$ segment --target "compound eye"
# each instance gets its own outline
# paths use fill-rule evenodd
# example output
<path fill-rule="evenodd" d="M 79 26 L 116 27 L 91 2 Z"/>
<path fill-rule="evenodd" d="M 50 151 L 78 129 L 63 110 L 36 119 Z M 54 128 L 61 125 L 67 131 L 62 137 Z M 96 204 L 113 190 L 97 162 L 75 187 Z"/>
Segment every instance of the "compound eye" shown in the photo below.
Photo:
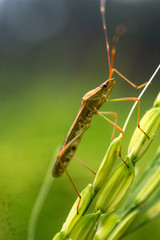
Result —
<path fill-rule="evenodd" d="M 108 85 L 108 83 L 105 82 L 100 85 L 104 88 L 106 88 Z"/>

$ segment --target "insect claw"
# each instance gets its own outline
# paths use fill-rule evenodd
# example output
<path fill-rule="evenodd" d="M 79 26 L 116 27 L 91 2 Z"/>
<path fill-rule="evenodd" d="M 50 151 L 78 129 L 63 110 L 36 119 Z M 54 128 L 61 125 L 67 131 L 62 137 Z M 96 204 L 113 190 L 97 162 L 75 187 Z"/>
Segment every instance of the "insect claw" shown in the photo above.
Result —
<path fill-rule="evenodd" d="M 119 156 L 123 162 L 127 167 L 128 169 L 129 167 L 125 160 L 122 158 L 121 153 L 119 153 Z"/>
<path fill-rule="evenodd" d="M 146 132 L 142 129 L 141 128 L 138 124 L 138 128 L 143 132 L 143 135 L 144 133 L 149 140 L 150 138 Z"/>
<path fill-rule="evenodd" d="M 79 196 L 79 200 L 77 206 L 77 216 L 79 213 L 79 209 L 81 198 L 80 194 Z"/>
<path fill-rule="evenodd" d="M 149 140 L 150 138 L 145 132 L 145 136 L 146 135 Z"/>

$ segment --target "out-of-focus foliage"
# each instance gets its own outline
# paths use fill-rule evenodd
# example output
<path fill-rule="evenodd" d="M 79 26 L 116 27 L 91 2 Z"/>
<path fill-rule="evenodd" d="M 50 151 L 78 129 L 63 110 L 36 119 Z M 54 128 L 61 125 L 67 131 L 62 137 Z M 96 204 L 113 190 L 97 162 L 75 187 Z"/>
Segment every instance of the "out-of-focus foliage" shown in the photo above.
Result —
<path fill-rule="evenodd" d="M 0 143 L 0 239 L 22 240 L 26 239 L 29 216 L 53 153 L 57 146 L 62 144 L 79 108 L 82 96 L 88 91 L 96 87 L 108 77 L 108 71 L 104 37 L 99 9 L 99 1 L 74 1 L 70 0 L 62 1 L 56 1 L 51 5 L 51 1 L 14 1 L 17 6 L 7 1 L 0 1 Z M 160 5 L 158 1 L 150 1 L 130 4 L 119 1 L 114 2 L 110 0 L 107 4 L 107 21 L 109 40 L 111 41 L 116 26 L 120 23 L 127 23 L 127 33 L 121 38 L 117 48 L 115 63 L 116 68 L 135 83 L 142 83 L 148 80 L 158 65 L 160 34 L 158 28 Z M 36 239 L 50 239 L 59 229 L 75 199 L 76 195 L 65 175 L 63 177 L 55 180 L 49 193 L 44 206 L 41 212 L 36 231 Z M 95 116 L 91 127 L 85 134 L 80 144 L 77 155 L 96 171 L 110 141 L 112 129 L 105 121 Z M 81 166 L 73 160 L 68 167 L 71 176 L 80 192 L 88 182 L 93 180 L 93 176 Z M 159 79 L 158 74 L 147 91 L 141 101 L 141 117 L 150 106 L 159 90 Z M 103 108 L 104 111 L 117 111 L 119 115 L 118 124 L 122 127 L 132 103 L 106 103 Z M 139 231 L 128 239 L 150 239 L 150 233 L 155 233 L 154 239 L 159 239 L 159 218 L 151 224 Z M 116 76 L 117 85 L 113 89 L 112 97 L 138 96 L 138 91 L 133 89 Z M 125 135 L 122 153 L 127 151 L 125 143 L 129 141 L 135 127 L 137 119 L 137 112 L 135 111 Z M 152 159 L 157 146 L 159 135 L 157 135 L 154 143 L 142 160 L 139 165 L 147 166 L 147 160 Z M 57 2 L 63 2 L 62 6 Z M 22 27 L 20 32 L 18 26 Z"/>

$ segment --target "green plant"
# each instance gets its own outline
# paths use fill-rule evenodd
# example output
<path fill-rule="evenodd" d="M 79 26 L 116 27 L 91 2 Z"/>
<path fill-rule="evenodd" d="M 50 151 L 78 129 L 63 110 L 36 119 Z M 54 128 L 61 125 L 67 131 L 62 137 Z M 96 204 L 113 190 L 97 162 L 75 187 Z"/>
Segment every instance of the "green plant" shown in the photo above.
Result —
<path fill-rule="evenodd" d="M 155 160 L 151 164 L 142 177 L 145 181 L 142 186 L 140 180 L 136 187 L 135 195 L 130 197 L 123 202 L 124 208 L 118 210 L 124 197 L 130 189 L 135 177 L 135 166 L 137 162 L 142 156 L 148 148 L 154 137 L 160 124 L 160 93 L 159 93 L 151 109 L 145 114 L 140 123 L 143 130 L 150 136 L 149 140 L 137 127 L 130 142 L 127 155 L 125 160 L 129 168 L 124 164 L 122 164 L 111 174 L 111 172 L 118 156 L 121 138 L 120 136 L 113 140 L 110 145 L 97 173 L 93 183 L 88 185 L 81 193 L 82 198 L 79 209 L 79 214 L 77 214 L 77 200 L 71 210 L 60 232 L 55 235 L 54 239 L 92 239 L 96 240 L 101 239 L 120 239 L 123 235 L 128 234 L 149 221 L 160 213 L 160 203 L 158 199 L 159 195 L 158 188 L 159 188 L 160 156 L 160 148 Z M 55 156 L 51 162 L 42 186 L 32 211 L 28 228 L 28 239 L 33 240 L 34 238 L 37 220 L 42 207 L 48 193 L 50 187 L 53 181 L 49 174 L 51 170 Z M 97 199 L 94 212 L 90 214 L 86 213 L 91 203 L 97 195 Z M 151 82 L 160 67 L 160 64 L 139 96 L 139 100 Z M 127 124 L 136 105 L 135 103 L 130 112 L 124 125 L 123 130 L 125 131 Z M 152 194 L 155 196 L 151 198 Z M 53 154 L 56 155 L 57 151 Z"/>
<path fill-rule="evenodd" d="M 160 125 L 160 93 L 159 93 L 151 109 L 145 114 L 140 122 L 141 127 L 149 137 L 148 139 L 137 127 L 134 133 L 129 144 L 128 150 L 128 154 L 125 159 L 128 167 L 123 163 L 110 175 L 112 169 L 118 155 L 120 144 L 120 136 L 112 141 L 109 147 L 95 178 L 93 183 L 88 185 L 81 193 L 82 198 L 79 209 L 79 214 L 77 214 L 77 210 L 78 199 L 77 199 L 70 212 L 60 232 L 56 234 L 53 240 L 58 239 L 72 239 L 76 240 L 83 239 L 92 239 L 97 240 L 110 239 L 119 239 L 123 236 L 130 233 L 156 216 L 160 213 L 159 190 L 160 192 L 160 147 L 155 158 L 150 165 L 145 171 L 142 177 L 139 181 L 130 197 L 122 203 L 126 206 L 119 211 L 117 210 L 125 196 L 131 188 L 135 177 L 135 166 L 136 164 L 147 150 L 155 135 Z M 88 214 L 86 213 L 91 203 L 97 194 L 98 195 L 93 214 Z"/>

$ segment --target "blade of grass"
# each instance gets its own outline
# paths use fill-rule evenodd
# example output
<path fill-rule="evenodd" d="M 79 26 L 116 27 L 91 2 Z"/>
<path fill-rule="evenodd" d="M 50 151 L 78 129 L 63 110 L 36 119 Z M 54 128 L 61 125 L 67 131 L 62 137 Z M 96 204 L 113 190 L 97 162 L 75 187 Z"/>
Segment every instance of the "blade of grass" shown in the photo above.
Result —
<path fill-rule="evenodd" d="M 54 180 L 51 176 L 51 171 L 57 155 L 58 153 L 59 148 L 57 148 L 54 153 L 49 165 L 48 169 L 46 172 L 43 182 L 36 199 L 32 209 L 29 221 L 27 235 L 27 239 L 30 240 L 34 240 L 35 236 L 36 227 L 38 218 L 41 210 L 45 201 L 51 186 Z"/>

